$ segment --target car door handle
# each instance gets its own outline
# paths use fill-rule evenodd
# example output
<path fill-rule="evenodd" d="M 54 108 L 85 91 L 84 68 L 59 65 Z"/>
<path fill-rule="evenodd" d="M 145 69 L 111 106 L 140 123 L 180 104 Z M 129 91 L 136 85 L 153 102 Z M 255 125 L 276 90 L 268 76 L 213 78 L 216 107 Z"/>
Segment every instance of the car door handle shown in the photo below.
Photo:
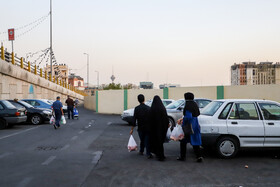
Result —
<path fill-rule="evenodd" d="M 266 123 L 269 125 L 274 125 L 274 123 Z"/>
<path fill-rule="evenodd" d="M 231 122 L 231 124 L 238 124 L 238 122 Z"/>

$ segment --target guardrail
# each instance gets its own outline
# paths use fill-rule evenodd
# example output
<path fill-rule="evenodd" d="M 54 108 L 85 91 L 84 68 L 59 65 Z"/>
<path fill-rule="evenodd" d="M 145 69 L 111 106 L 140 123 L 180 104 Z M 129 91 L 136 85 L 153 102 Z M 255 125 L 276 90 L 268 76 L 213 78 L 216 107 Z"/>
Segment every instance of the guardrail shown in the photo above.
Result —
<path fill-rule="evenodd" d="M 42 68 L 39 68 L 36 64 L 32 64 L 28 61 L 27 63 L 23 57 L 18 57 L 12 52 L 13 53 L 9 53 L 7 50 L 6 51 L 2 45 L 0 49 L 1 54 L 0 56 L 2 60 L 3 60 L 16 66 L 18 66 L 25 70 L 30 72 L 36 75 L 46 79 L 63 87 L 84 96 L 87 96 L 87 94 L 82 91 L 77 89 L 73 86 L 61 80 L 63 79 L 54 76 L 52 77 L 48 74 L 46 70 L 44 72 Z"/>

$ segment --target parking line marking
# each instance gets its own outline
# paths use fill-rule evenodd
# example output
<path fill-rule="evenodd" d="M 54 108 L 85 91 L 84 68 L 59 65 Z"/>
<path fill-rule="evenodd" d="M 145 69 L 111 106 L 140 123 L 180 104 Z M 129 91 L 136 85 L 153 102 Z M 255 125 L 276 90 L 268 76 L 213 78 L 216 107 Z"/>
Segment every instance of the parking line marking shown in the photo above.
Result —
<path fill-rule="evenodd" d="M 61 150 L 65 150 L 71 146 L 68 144 L 64 146 Z"/>
<path fill-rule="evenodd" d="M 40 127 L 41 126 L 35 126 L 37 127 L 33 127 L 19 132 L 11 134 L 6 136 L 0 137 L 0 140 L 3 139 L 13 136 L 26 132 Z"/>
<path fill-rule="evenodd" d="M 82 130 L 78 133 L 81 134 L 85 132 L 86 131 Z"/>
<path fill-rule="evenodd" d="M 0 159 L 10 155 L 13 153 L 5 152 L 7 153 L 4 153 L 0 155 Z"/>
<path fill-rule="evenodd" d="M 75 140 L 79 137 L 77 136 L 75 136 L 71 138 L 71 140 Z"/>
<path fill-rule="evenodd" d="M 47 165 L 51 163 L 56 157 L 57 156 L 50 156 L 46 161 L 41 164 L 43 165 Z"/>
<path fill-rule="evenodd" d="M 16 186 L 19 187 L 23 187 L 28 186 L 28 185 L 33 178 L 32 177 L 28 177 L 24 179 Z"/>
<path fill-rule="evenodd" d="M 103 153 L 103 151 L 97 151 L 93 153 L 94 156 L 92 160 L 92 164 L 97 164 L 101 157 Z"/>

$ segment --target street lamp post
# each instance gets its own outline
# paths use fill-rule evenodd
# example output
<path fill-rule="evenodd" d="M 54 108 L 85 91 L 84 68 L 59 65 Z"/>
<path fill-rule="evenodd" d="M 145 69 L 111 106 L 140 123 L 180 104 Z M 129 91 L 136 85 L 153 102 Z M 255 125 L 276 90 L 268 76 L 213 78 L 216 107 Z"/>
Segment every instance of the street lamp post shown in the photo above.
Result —
<path fill-rule="evenodd" d="M 97 89 L 99 89 L 99 71 L 95 71 L 97 74 Z"/>
<path fill-rule="evenodd" d="M 88 53 L 84 53 L 84 55 L 87 55 L 87 84 L 89 88 L 89 54 Z"/>

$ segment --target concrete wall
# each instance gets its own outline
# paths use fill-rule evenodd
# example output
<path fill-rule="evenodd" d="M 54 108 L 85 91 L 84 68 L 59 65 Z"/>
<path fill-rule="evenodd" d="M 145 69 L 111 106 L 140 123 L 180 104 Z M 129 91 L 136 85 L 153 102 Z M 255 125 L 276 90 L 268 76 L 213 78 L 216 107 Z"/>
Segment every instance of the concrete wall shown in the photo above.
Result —
<path fill-rule="evenodd" d="M 184 93 L 189 92 L 195 93 L 194 94 L 196 98 L 201 98 L 216 99 L 217 97 L 217 88 L 216 86 L 212 86 L 210 87 L 187 87 L 173 88 L 169 88 L 169 98 L 172 99 L 178 100 L 179 99 L 183 99 L 184 97 Z"/>
<path fill-rule="evenodd" d="M 143 94 L 145 97 L 146 102 L 148 100 L 153 99 L 154 96 L 157 95 L 161 97 L 162 99 L 163 97 L 163 90 L 158 90 L 152 89 L 154 90 L 146 89 L 144 90 L 128 90 L 127 102 L 127 106 L 128 110 L 129 108 L 133 108 L 138 105 L 139 105 L 139 103 L 137 97 L 139 94 Z"/>
<path fill-rule="evenodd" d="M 86 96 L 84 100 L 84 107 L 87 109 L 91 110 L 96 111 L 96 96 Z"/>
<path fill-rule="evenodd" d="M 128 90 L 121 90 L 97 91 L 97 98 L 92 96 L 85 97 L 86 102 L 85 105 L 88 108 L 94 110 L 99 109 L 96 111 L 100 113 L 113 114 L 120 114 L 126 109 L 132 108 L 138 105 L 137 96 L 139 94 L 143 94 L 147 100 L 152 99 L 155 95 L 159 95 L 163 99 L 163 95 L 167 95 L 171 99 L 180 99 L 184 97 L 184 93 L 189 92 L 193 92 L 196 98 L 222 99 L 262 99 L 271 100 L 275 101 L 280 102 L 280 85 L 256 85 L 248 86 L 241 85 L 237 86 L 221 86 L 199 87 L 172 88 L 170 88 L 167 90 Z"/>
<path fill-rule="evenodd" d="M 98 91 L 98 111 L 99 113 L 110 114 L 119 114 L 123 112 L 124 108 L 124 90 L 108 90 L 106 91 Z"/>
<path fill-rule="evenodd" d="M 16 98 L 21 99 L 31 98 L 38 99 L 46 99 L 55 100 L 56 96 L 60 96 L 62 101 L 66 100 L 68 94 L 69 95 L 74 98 L 78 98 L 83 104 L 84 96 L 83 96 L 61 86 L 47 80 L 39 76 L 22 69 L 19 67 L 6 62 L 0 59 L 0 99 L 12 99 Z"/>
<path fill-rule="evenodd" d="M 227 99 L 231 98 L 242 99 L 249 99 L 247 98 L 254 99 L 262 99 L 271 100 L 275 101 L 280 102 L 280 85 L 279 85 L 273 84 L 275 85 L 261 85 L 241 86 L 225 86 L 224 89 L 224 98 Z"/>

